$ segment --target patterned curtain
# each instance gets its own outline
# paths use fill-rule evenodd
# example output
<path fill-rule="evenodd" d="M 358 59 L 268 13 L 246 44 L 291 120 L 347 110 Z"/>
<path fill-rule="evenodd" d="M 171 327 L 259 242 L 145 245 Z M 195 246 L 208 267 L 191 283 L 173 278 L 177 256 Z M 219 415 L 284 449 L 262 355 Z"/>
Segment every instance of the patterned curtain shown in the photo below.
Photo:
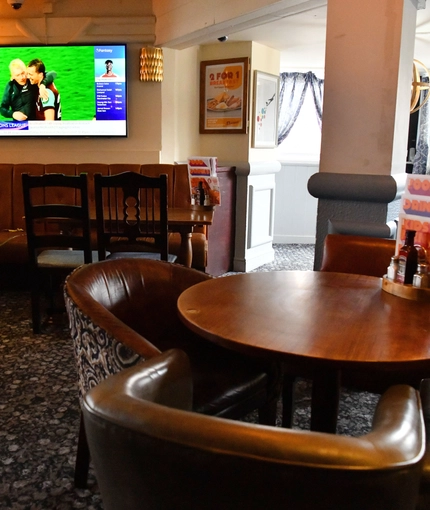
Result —
<path fill-rule="evenodd" d="M 412 174 L 430 174 L 430 169 L 428 157 L 429 153 L 429 124 L 428 126 L 429 117 L 430 99 L 419 111 L 418 140 L 417 140 L 415 156 L 413 160 L 413 165 Z M 428 91 L 422 91 L 421 103 L 424 100 L 428 92 Z M 429 77 L 421 77 L 421 81 L 428 83 L 429 81 Z"/>
<path fill-rule="evenodd" d="M 308 86 L 310 85 L 312 91 L 317 118 L 319 124 L 321 129 L 322 117 L 322 111 L 323 89 L 324 80 L 318 78 L 310 71 L 306 73 L 292 72 L 281 73 L 280 78 L 280 96 L 279 105 L 278 138 L 278 145 L 287 137 L 295 123 L 303 104 Z"/>

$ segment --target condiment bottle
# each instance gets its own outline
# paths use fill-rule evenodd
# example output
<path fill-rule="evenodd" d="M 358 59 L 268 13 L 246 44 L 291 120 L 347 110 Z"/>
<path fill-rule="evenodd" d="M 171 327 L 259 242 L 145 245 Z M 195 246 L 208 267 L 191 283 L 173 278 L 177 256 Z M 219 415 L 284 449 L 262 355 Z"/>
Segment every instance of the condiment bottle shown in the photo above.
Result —
<path fill-rule="evenodd" d="M 413 277 L 417 269 L 418 259 L 418 253 L 416 248 L 414 245 L 414 240 L 416 231 L 412 230 L 406 230 L 405 243 L 401 248 L 399 252 L 399 267 L 397 275 L 397 282 L 404 284 L 412 284 Z"/>
<path fill-rule="evenodd" d="M 387 278 L 391 281 L 396 281 L 397 277 L 398 270 L 399 264 L 399 257 L 397 256 L 392 256 L 391 259 L 390 266 L 388 266 L 387 271 Z"/>
<path fill-rule="evenodd" d="M 414 276 L 413 279 L 413 286 L 416 287 L 423 288 L 427 288 L 428 286 L 428 279 L 427 268 L 428 270 L 427 264 L 418 264 L 417 271 Z"/>
<path fill-rule="evenodd" d="M 202 181 L 199 181 L 198 187 L 199 205 L 204 205 L 205 195 Z"/>

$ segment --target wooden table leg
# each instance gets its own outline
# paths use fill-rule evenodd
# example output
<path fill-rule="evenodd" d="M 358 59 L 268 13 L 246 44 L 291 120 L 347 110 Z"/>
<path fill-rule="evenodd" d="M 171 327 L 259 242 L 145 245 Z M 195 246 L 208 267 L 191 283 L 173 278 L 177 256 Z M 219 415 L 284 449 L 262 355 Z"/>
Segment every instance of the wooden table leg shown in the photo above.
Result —
<path fill-rule="evenodd" d="M 285 372 L 283 376 L 282 399 L 282 426 L 286 428 L 291 428 L 292 426 L 294 411 L 294 388 L 296 377 L 297 376 L 286 373 Z"/>
<path fill-rule="evenodd" d="M 336 429 L 340 394 L 340 371 L 323 371 L 313 377 L 312 388 L 311 430 L 330 433 L 336 433 Z"/>
<path fill-rule="evenodd" d="M 184 227 L 180 229 L 181 242 L 179 254 L 177 262 L 187 267 L 191 267 L 192 263 L 192 245 L 191 241 L 192 235 L 192 227 Z"/>

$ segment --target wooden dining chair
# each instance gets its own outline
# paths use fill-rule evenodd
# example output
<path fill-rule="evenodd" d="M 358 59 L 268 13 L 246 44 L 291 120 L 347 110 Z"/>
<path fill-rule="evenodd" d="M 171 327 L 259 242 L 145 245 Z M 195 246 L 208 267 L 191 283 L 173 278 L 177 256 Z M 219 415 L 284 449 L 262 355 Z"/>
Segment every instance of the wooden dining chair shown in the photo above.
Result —
<path fill-rule="evenodd" d="M 52 309 L 57 288 L 56 284 L 62 281 L 71 270 L 85 263 L 90 263 L 97 258 L 97 252 L 91 251 L 87 174 L 76 176 L 60 174 L 47 174 L 35 176 L 24 173 L 22 177 L 22 181 L 29 264 L 33 333 L 40 333 L 42 320 L 41 305 L 41 299 L 44 292 L 48 291 Z"/>
<path fill-rule="evenodd" d="M 98 173 L 94 175 L 94 182 L 98 248 L 99 260 L 110 258 L 149 258 L 172 262 L 176 261 L 176 256 L 168 253 L 168 199 L 167 174 L 162 174 L 157 177 L 151 177 L 130 171 L 107 176 Z"/>

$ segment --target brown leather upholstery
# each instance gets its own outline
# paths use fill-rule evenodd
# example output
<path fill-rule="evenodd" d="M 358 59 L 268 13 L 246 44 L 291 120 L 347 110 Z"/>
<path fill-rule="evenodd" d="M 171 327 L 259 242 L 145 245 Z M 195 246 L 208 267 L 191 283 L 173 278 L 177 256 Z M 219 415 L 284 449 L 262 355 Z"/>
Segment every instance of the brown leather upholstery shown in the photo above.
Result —
<path fill-rule="evenodd" d="M 333 234 L 329 234 L 325 237 L 321 271 L 347 273 L 381 277 L 385 274 L 395 252 L 396 240 L 371 237 Z M 369 391 L 382 392 L 394 383 L 384 374 L 377 378 L 374 373 L 370 379 L 367 373 L 359 370 L 354 371 L 342 372 L 341 377 L 343 386 L 358 388 Z M 285 426 L 290 426 L 292 418 L 294 383 L 296 378 L 293 366 L 285 367 L 283 390 L 284 409 L 283 422 Z M 301 372 L 300 376 L 311 377 L 311 375 Z"/>
<path fill-rule="evenodd" d="M 373 237 L 332 234 L 329 234 L 325 237 L 321 271 L 339 272 L 381 277 L 386 273 L 392 257 L 395 253 L 396 240 Z"/>
<path fill-rule="evenodd" d="M 204 273 L 175 264 L 145 259 L 116 259 L 84 266 L 74 271 L 66 281 L 65 296 L 78 365 L 79 383 L 81 398 L 93 386 L 108 376 L 124 368 L 174 347 L 182 348 L 190 356 L 194 385 L 193 410 L 202 413 L 233 418 L 239 418 L 259 407 L 261 422 L 275 424 L 276 404 L 280 391 L 280 372 L 277 365 L 253 358 L 249 358 L 217 346 L 190 332 L 179 320 L 176 307 L 177 298 L 186 288 L 211 278 Z"/>
<path fill-rule="evenodd" d="M 426 379 L 421 382 L 420 389 L 420 395 L 422 404 L 426 435 L 426 451 L 424 459 L 420 490 L 420 494 L 419 503 L 416 510 L 426 510 L 430 509 L 430 379 Z"/>
<path fill-rule="evenodd" d="M 392 239 L 377 238 L 373 237 L 328 234 L 325 240 L 321 271 L 341 272 L 381 277 L 386 273 L 392 257 L 395 252 L 396 241 Z M 364 372 L 359 369 L 354 372 L 342 372 L 342 385 L 379 393 L 384 391 L 396 381 L 389 379 L 389 374 L 381 372 L 381 377 L 373 374 L 371 378 Z"/>
<path fill-rule="evenodd" d="M 381 277 L 386 273 L 392 257 L 395 252 L 395 240 L 371 237 L 333 234 L 329 234 L 325 237 L 321 271 L 347 273 Z M 341 378 L 343 385 L 369 391 L 380 392 L 388 388 L 392 383 L 384 375 L 377 381 L 374 373 L 370 379 L 366 372 L 358 371 L 353 372 L 342 372 Z M 293 367 L 285 367 L 283 391 L 284 412 L 283 420 L 284 426 L 289 426 L 292 418 L 294 383 L 296 378 Z M 305 377 L 311 375 L 303 373 L 299 374 Z"/>
<path fill-rule="evenodd" d="M 393 387 L 382 397 L 375 414 L 373 432 L 358 438 L 256 425 L 191 413 L 192 383 L 186 354 L 177 350 L 172 350 L 106 380 L 85 395 L 83 408 L 86 431 L 105 510 L 169 509 L 184 510 L 268 509 L 283 508 L 298 510 L 413 510 L 416 504 L 424 449 L 424 432 L 419 396 L 413 388 L 404 385 Z"/>

